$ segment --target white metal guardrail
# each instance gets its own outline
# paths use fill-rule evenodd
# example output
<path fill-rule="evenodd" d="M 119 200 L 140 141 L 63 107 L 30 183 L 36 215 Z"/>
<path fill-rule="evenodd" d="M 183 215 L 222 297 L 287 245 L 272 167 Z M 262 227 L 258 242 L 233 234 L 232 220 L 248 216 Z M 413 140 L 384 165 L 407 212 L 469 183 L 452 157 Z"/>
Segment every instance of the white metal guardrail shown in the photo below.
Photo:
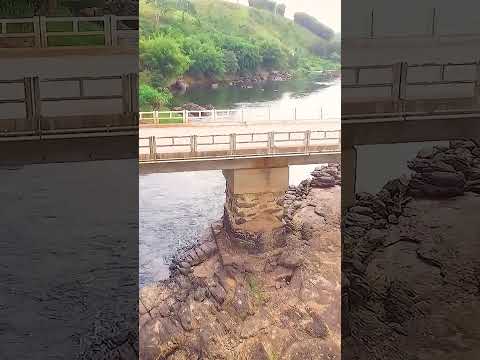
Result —
<path fill-rule="evenodd" d="M 256 108 L 224 109 L 201 110 L 189 111 L 190 110 L 176 111 L 159 111 L 141 112 L 139 117 L 140 123 L 153 124 L 157 125 L 162 124 L 181 123 L 186 124 L 190 123 L 225 124 L 272 123 L 270 122 L 296 121 L 338 120 L 338 117 L 328 116 L 323 108 L 319 108 L 317 112 L 307 108 L 274 109 L 270 107 L 258 107 Z"/>
<path fill-rule="evenodd" d="M 102 44 L 93 44 L 109 47 L 138 47 L 138 17 L 130 16 L 121 16 L 107 15 L 99 17 L 50 17 L 40 16 L 29 18 L 0 19 L 0 39 L 9 39 L 14 43 L 15 40 L 23 40 L 27 43 L 25 47 L 30 47 L 45 48 L 54 46 L 74 46 L 80 39 L 88 37 L 95 37 L 102 38 Z M 52 44 L 54 39 L 64 38 L 63 45 Z M 85 45 L 89 45 L 87 40 Z M 71 45 L 67 43 L 71 41 Z"/>
<path fill-rule="evenodd" d="M 216 134 L 208 135 L 177 136 L 159 137 L 139 137 L 139 147 L 140 161 L 156 161 L 182 159 L 210 159 L 219 157 L 224 158 L 231 158 L 259 156 L 270 156 L 290 154 L 300 154 L 307 155 L 326 151 L 325 145 L 334 151 L 340 149 L 341 130 L 308 130 L 306 131 L 272 132 L 252 133 L 237 133 L 217 135 Z"/>
<path fill-rule="evenodd" d="M 427 38 L 450 37 L 465 37 L 480 36 L 480 32 L 477 27 L 476 9 L 472 9 L 467 6 L 458 7 L 453 3 L 447 6 L 426 8 L 421 3 L 416 7 L 406 5 L 398 3 L 400 10 L 409 11 L 410 21 L 403 21 L 404 27 L 399 29 L 397 24 L 393 24 L 392 17 L 406 15 L 408 14 L 398 14 L 398 8 L 393 7 L 389 4 L 382 7 L 369 9 L 362 5 L 362 9 L 355 13 L 355 21 L 351 20 L 345 23 L 352 24 L 350 29 L 346 29 L 343 33 L 343 40 L 367 39 L 398 38 Z M 463 14 L 457 13 L 456 18 L 463 19 L 465 23 L 456 22 L 455 27 L 452 27 L 451 16 L 452 6 L 455 6 L 455 11 L 462 10 Z M 474 2 L 468 6 L 476 6 Z M 359 24 L 358 19 L 362 19 Z"/>
<path fill-rule="evenodd" d="M 377 118 L 399 118 L 403 119 L 409 116 L 431 116 L 437 114 L 445 115 L 449 113 L 453 115 L 461 113 L 472 113 L 480 111 L 480 61 L 475 62 L 410 64 L 405 62 L 388 65 L 356 66 L 347 66 L 342 69 L 342 120 Z M 373 105 L 362 109 L 359 105 L 369 103 Z"/>
<path fill-rule="evenodd" d="M 8 87 L 3 91 L 7 95 L 0 94 L 0 140 L 10 140 L 24 136 L 55 135 L 66 133 L 89 133 L 97 131 L 112 132 L 112 131 L 138 128 L 138 74 L 125 74 L 113 76 L 45 78 L 33 77 L 10 80 L 0 80 L 0 86 Z M 119 84 L 119 89 L 112 88 L 107 91 L 91 91 L 94 86 L 108 81 Z M 117 102 L 119 111 L 108 113 L 97 113 L 94 109 L 106 107 L 111 102 Z M 85 108 L 93 104 L 94 114 L 80 114 L 74 115 L 74 107 Z M 23 110 L 24 117 L 16 116 L 19 111 L 8 111 L 2 106 L 20 106 Z M 59 105 L 64 106 L 56 114 L 52 116 L 52 109 Z"/>

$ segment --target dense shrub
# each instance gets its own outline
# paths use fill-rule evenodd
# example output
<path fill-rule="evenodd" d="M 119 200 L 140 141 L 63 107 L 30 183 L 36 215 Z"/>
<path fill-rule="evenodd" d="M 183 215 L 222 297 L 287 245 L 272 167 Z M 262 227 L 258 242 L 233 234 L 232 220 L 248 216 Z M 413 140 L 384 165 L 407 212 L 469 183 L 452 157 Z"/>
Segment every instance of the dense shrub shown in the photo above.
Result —
<path fill-rule="evenodd" d="M 226 50 L 224 52 L 224 63 L 225 71 L 230 74 L 235 74 L 239 71 L 239 67 L 238 60 L 234 51 Z"/>
<path fill-rule="evenodd" d="M 259 46 L 261 54 L 262 60 L 262 65 L 267 69 L 276 69 L 285 68 L 288 60 L 288 56 L 285 50 L 277 42 L 273 42 L 263 41 Z"/>
<path fill-rule="evenodd" d="M 273 13 L 283 16 L 285 15 L 286 7 L 284 4 L 278 4 L 274 1 L 268 0 L 249 0 L 249 6 L 254 8 L 266 10 Z"/>
<path fill-rule="evenodd" d="M 322 38 L 326 40 L 330 40 L 334 37 L 334 33 L 332 29 L 318 21 L 317 19 L 305 13 L 295 13 L 294 18 L 295 23 L 304 27 L 313 33 Z"/>
<path fill-rule="evenodd" d="M 167 38 L 160 35 L 149 39 L 142 39 L 140 42 L 140 59 L 142 70 L 148 70 L 151 74 L 151 82 L 154 87 L 162 87 L 168 84 L 169 81 L 185 73 L 189 68 L 191 60 L 187 56 L 183 54 L 178 44 L 171 38 Z"/>
<path fill-rule="evenodd" d="M 255 45 L 238 38 L 231 37 L 230 42 L 223 44 L 225 50 L 229 50 L 234 52 L 237 58 L 239 67 L 239 71 L 243 73 L 253 72 L 261 65 L 262 61 L 262 57 L 260 53 L 260 49 Z"/>
<path fill-rule="evenodd" d="M 163 107 L 169 106 L 172 100 L 172 96 L 170 92 L 166 89 L 162 89 L 158 90 L 146 84 L 141 84 L 139 88 L 139 101 L 141 109 L 159 109 Z"/>
<path fill-rule="evenodd" d="M 213 42 L 205 42 L 198 38 L 194 37 L 188 37 L 183 41 L 182 49 L 189 58 L 191 62 L 188 71 L 191 74 L 195 76 L 204 75 L 208 77 L 213 77 L 222 76 L 225 71 L 224 56 L 222 50 L 216 47 Z"/>

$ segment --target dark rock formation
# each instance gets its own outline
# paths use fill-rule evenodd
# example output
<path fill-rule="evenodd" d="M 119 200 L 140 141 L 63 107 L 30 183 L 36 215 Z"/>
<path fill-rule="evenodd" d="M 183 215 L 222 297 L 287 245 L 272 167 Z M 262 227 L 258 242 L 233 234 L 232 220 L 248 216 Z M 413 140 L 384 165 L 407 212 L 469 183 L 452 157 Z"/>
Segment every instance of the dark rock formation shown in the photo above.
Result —
<path fill-rule="evenodd" d="M 480 344 L 480 334 L 469 333 L 466 329 L 477 326 L 470 322 L 473 317 L 479 318 L 480 313 L 465 303 L 478 308 L 478 281 L 473 279 L 480 268 L 477 235 L 480 228 L 471 211 L 480 208 L 480 190 L 478 183 L 480 164 L 480 148 L 478 143 L 468 140 L 450 141 L 449 147 L 434 147 L 420 151 L 407 165 L 414 172 L 410 179 L 406 177 L 389 181 L 377 195 L 363 193 L 357 194 L 355 205 L 348 209 L 343 219 L 343 247 L 342 316 L 343 334 L 352 334 L 342 338 L 343 346 L 342 354 L 350 359 L 426 359 L 435 352 L 435 359 L 470 359 L 469 347 L 461 344 Z M 455 322 L 455 330 L 445 328 L 445 324 Z M 439 349 L 438 344 L 447 345 Z"/>
<path fill-rule="evenodd" d="M 340 187 L 334 184 L 340 184 L 339 165 L 331 165 L 315 170 L 312 180 L 305 181 L 297 188 L 291 188 L 282 201 L 290 205 L 289 222 L 293 225 L 285 245 L 253 256 L 246 250 L 232 246 L 232 239 L 221 221 L 211 226 L 211 236 L 190 247 L 181 250 L 172 260 L 170 278 L 155 285 L 142 289 L 140 297 L 140 359 L 220 359 L 231 360 L 340 359 L 340 311 Z M 310 182 L 323 177 L 332 177 L 334 181 L 327 184 L 321 181 L 310 187 Z"/>

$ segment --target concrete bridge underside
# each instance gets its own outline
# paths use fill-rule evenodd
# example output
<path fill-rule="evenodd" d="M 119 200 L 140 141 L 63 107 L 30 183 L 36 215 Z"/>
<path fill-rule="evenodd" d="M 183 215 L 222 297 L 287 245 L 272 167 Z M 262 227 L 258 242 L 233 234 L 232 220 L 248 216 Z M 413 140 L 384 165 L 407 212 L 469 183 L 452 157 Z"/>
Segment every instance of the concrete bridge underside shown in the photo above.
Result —
<path fill-rule="evenodd" d="M 146 161 L 141 163 L 140 168 L 140 174 L 178 172 L 200 171 L 215 170 L 244 169 L 251 169 L 274 168 L 287 167 L 291 165 L 319 164 L 324 163 L 338 162 L 342 159 L 340 151 L 330 151 L 332 152 L 306 155 L 302 154 L 267 156 L 236 158 L 219 158 L 197 159 L 173 160 L 154 161 L 150 162 Z"/>
<path fill-rule="evenodd" d="M 138 158 L 138 135 L 133 132 L 122 134 L 116 134 L 112 135 L 104 134 L 97 136 L 92 136 L 60 138 L 39 139 L 33 138 L 23 140 L 5 141 L 7 140 L 0 141 L 0 165 L 21 165 L 84 161 L 134 159 Z"/>

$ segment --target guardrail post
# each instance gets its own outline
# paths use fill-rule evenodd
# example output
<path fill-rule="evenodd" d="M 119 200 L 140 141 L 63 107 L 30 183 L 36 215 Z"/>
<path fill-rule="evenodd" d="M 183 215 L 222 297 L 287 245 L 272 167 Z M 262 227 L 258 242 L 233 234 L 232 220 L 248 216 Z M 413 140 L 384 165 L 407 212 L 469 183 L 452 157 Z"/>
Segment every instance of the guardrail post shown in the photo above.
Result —
<path fill-rule="evenodd" d="M 304 136 L 305 152 L 308 156 L 310 152 L 311 135 L 311 130 L 306 130 Z"/>
<path fill-rule="evenodd" d="M 109 41 L 111 45 L 111 46 L 116 47 L 118 46 L 118 40 L 117 23 L 117 19 L 115 15 L 111 15 L 109 18 L 109 22 L 110 28 L 109 33 L 110 31 L 109 37 Z"/>
<path fill-rule="evenodd" d="M 269 105 L 268 110 L 268 120 L 270 123 L 271 119 L 271 108 Z"/>
<path fill-rule="evenodd" d="M 154 124 L 158 124 L 159 122 L 159 117 L 158 112 L 159 111 L 155 110 L 153 112 L 153 120 Z"/>
<path fill-rule="evenodd" d="M 183 122 L 184 124 L 188 123 L 188 110 L 184 109 L 183 112 L 182 117 L 183 115 Z"/>
<path fill-rule="evenodd" d="M 246 125 L 244 113 L 244 108 L 242 108 L 241 111 L 241 122 L 245 124 Z"/>
<path fill-rule="evenodd" d="M 269 132 L 268 135 L 268 139 L 267 143 L 268 149 L 267 148 L 268 154 L 272 154 L 274 153 L 275 139 L 275 133 L 273 132 Z"/>
<path fill-rule="evenodd" d="M 157 149 L 155 136 L 151 136 L 150 135 L 149 140 L 150 159 L 151 160 L 156 160 L 156 151 Z"/>
<path fill-rule="evenodd" d="M 40 43 L 41 43 L 40 47 L 48 47 L 48 41 L 47 26 L 46 17 L 44 16 L 39 16 L 40 30 Z"/>
<path fill-rule="evenodd" d="M 371 20 L 370 27 L 370 38 L 374 39 L 374 11 L 372 8 L 370 19 Z"/>
<path fill-rule="evenodd" d="M 34 103 L 33 82 L 33 78 L 29 77 L 25 78 L 24 79 L 24 85 L 25 103 L 25 107 L 27 122 L 31 125 L 31 129 L 34 130 L 35 128 L 35 108 Z"/>
<path fill-rule="evenodd" d="M 216 109 L 211 110 L 213 111 L 213 121 L 216 122 L 217 120 L 217 113 Z"/>
<path fill-rule="evenodd" d="M 230 155 L 235 155 L 236 153 L 236 134 L 230 134 Z"/>
<path fill-rule="evenodd" d="M 131 97 L 130 100 L 131 104 L 130 107 L 132 113 L 137 114 L 139 111 L 139 96 L 138 91 L 139 87 L 138 74 L 136 73 L 131 73 L 129 74 L 130 86 L 130 93 Z"/>
<path fill-rule="evenodd" d="M 190 143 L 191 153 L 194 154 L 197 152 L 197 135 L 193 135 L 191 136 L 190 137 Z"/>
<path fill-rule="evenodd" d="M 35 16 L 33 19 L 33 29 L 35 36 L 35 46 L 36 48 L 40 48 L 42 47 L 41 28 L 40 16 Z"/>
<path fill-rule="evenodd" d="M 406 100 L 407 92 L 408 80 L 407 82 L 408 72 L 408 64 L 407 62 L 404 62 L 400 63 L 400 75 L 399 84 L 400 82 L 398 100 L 399 100 L 400 112 L 406 111 L 405 110 L 404 101 Z"/>
<path fill-rule="evenodd" d="M 294 121 L 298 120 L 297 119 L 297 109 L 295 106 L 294 111 Z"/>
<path fill-rule="evenodd" d="M 479 104 L 480 90 L 480 61 L 478 61 L 476 65 L 476 76 L 474 92 L 474 104 Z"/>
<path fill-rule="evenodd" d="M 36 129 L 35 129 L 40 135 L 42 128 L 42 115 L 41 117 L 42 112 L 41 103 L 40 86 L 40 82 L 39 77 L 33 77 L 32 80 L 32 86 L 33 108 L 33 116 L 34 124 L 36 125 Z"/>
<path fill-rule="evenodd" d="M 113 16 L 115 15 L 106 15 L 105 14 L 103 23 L 104 25 L 104 38 L 105 46 L 109 47 L 113 46 L 112 35 L 112 28 Z"/>

